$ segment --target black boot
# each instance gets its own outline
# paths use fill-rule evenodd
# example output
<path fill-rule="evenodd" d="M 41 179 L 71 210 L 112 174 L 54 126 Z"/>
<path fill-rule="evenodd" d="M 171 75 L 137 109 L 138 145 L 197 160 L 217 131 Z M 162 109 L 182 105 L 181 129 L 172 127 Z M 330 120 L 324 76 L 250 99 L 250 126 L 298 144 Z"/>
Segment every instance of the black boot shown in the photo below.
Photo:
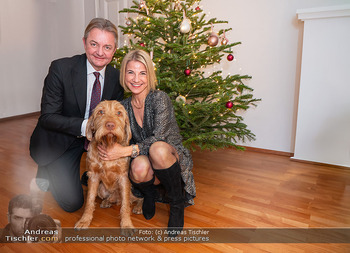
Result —
<path fill-rule="evenodd" d="M 153 185 L 155 178 L 153 175 L 153 178 L 149 181 L 140 183 L 136 183 L 131 180 L 132 185 L 136 188 L 142 193 L 144 198 L 143 203 L 142 209 L 144 217 L 148 220 L 152 218 L 154 216 L 155 212 L 155 204 L 156 194 L 157 196 L 156 188 L 154 184 Z"/>
<path fill-rule="evenodd" d="M 89 185 L 88 184 L 88 178 L 87 171 L 86 171 L 82 174 L 81 179 L 81 184 L 85 186 Z"/>
<path fill-rule="evenodd" d="M 159 170 L 154 169 L 155 175 L 159 180 L 166 190 L 170 201 L 170 212 L 168 224 L 168 228 L 169 236 L 175 236 L 179 234 L 182 230 L 184 225 L 184 202 L 182 181 L 180 164 L 176 161 L 172 166 L 167 169 L 163 169 Z"/>

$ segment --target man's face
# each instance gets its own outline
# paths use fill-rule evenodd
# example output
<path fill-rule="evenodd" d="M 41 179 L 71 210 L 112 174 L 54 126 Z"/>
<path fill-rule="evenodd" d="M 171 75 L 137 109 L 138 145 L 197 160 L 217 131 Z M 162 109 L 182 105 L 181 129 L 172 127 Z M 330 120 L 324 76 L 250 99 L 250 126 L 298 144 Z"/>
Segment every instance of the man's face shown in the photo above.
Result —
<path fill-rule="evenodd" d="M 108 64 L 110 63 L 112 59 L 116 49 L 115 44 L 115 38 L 113 33 L 95 28 L 90 31 L 86 40 L 83 38 L 84 47 L 86 52 L 87 58 L 90 63 L 94 68 L 94 69 L 98 71 L 102 69 Z"/>
<path fill-rule="evenodd" d="M 24 230 L 25 224 L 29 219 L 33 217 L 33 215 L 30 208 L 13 208 L 12 213 L 11 215 L 8 215 L 9 222 L 11 227 L 10 230 L 13 236 L 21 236 L 24 234 Z"/>

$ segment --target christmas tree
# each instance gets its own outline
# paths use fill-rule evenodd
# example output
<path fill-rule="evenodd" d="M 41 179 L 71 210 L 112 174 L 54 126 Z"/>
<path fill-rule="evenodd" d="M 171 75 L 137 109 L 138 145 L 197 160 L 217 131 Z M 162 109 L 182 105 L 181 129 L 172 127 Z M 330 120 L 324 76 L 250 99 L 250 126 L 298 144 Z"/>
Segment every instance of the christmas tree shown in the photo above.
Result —
<path fill-rule="evenodd" d="M 252 78 L 248 75 L 229 75 L 223 76 L 222 71 L 208 72 L 208 68 L 219 63 L 223 59 L 229 61 L 234 59 L 232 48 L 241 42 L 230 43 L 226 37 L 231 28 L 215 31 L 215 25 L 229 23 L 212 18 L 206 21 L 206 15 L 199 6 L 200 1 L 190 0 L 183 1 L 175 0 L 143 0 L 139 1 L 132 1 L 134 5 L 119 12 L 127 14 L 125 26 L 120 26 L 122 33 L 128 37 L 126 45 L 117 49 L 114 60 L 112 64 L 119 68 L 124 55 L 129 51 L 135 49 L 142 49 L 149 52 L 154 63 L 158 81 L 157 88 L 166 92 L 170 97 L 173 103 L 177 120 L 183 139 L 183 143 L 187 148 L 215 149 L 225 147 L 234 147 L 242 149 L 238 144 L 247 140 L 254 140 L 255 136 L 243 122 L 243 117 L 238 114 L 238 110 L 246 110 L 260 100 L 253 98 L 252 91 L 243 81 Z"/>

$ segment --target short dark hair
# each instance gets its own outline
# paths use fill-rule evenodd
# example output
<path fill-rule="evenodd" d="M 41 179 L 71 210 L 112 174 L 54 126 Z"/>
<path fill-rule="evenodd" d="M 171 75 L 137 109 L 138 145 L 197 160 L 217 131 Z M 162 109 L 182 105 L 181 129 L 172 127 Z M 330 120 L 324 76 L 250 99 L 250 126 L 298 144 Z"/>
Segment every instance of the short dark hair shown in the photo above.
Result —
<path fill-rule="evenodd" d="M 110 21 L 106 19 L 102 18 L 93 18 L 87 26 L 84 33 L 84 38 L 85 42 L 87 38 L 89 34 L 89 33 L 92 29 L 97 28 L 101 30 L 110 32 L 114 35 L 115 39 L 115 46 L 117 49 L 118 34 L 116 26 Z"/>
<path fill-rule="evenodd" d="M 18 194 L 20 195 L 17 195 L 10 200 L 8 207 L 8 214 L 11 215 L 13 211 L 14 208 L 18 208 L 31 209 L 32 211 L 32 198 L 28 195 L 22 194 Z"/>

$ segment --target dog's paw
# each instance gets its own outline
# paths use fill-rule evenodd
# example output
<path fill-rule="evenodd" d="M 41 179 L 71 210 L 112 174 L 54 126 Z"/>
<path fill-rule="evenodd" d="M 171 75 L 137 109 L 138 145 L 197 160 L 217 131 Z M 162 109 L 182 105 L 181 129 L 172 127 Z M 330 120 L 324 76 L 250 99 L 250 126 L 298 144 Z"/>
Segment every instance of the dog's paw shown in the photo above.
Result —
<path fill-rule="evenodd" d="M 113 205 L 112 204 L 108 199 L 105 199 L 101 202 L 100 207 L 103 208 L 109 208 Z"/>
<path fill-rule="evenodd" d="M 88 228 L 91 222 L 91 220 L 86 219 L 82 218 L 76 223 L 74 228 L 77 230 L 86 229 Z"/>
<path fill-rule="evenodd" d="M 135 214 L 140 214 L 144 213 L 142 211 L 143 199 L 138 198 L 135 202 L 136 202 L 136 204 L 133 208 L 132 212 Z"/>
<path fill-rule="evenodd" d="M 135 205 L 132 211 L 134 214 L 142 214 L 142 206 L 136 205 Z"/>
<path fill-rule="evenodd" d="M 134 228 L 132 221 L 128 218 L 124 217 L 126 218 L 122 218 L 120 222 L 121 234 L 125 236 L 131 236 L 138 230 Z"/>
<path fill-rule="evenodd" d="M 136 228 L 132 227 L 122 227 L 121 230 L 121 235 L 124 236 L 131 236 L 135 234 L 137 230 Z"/>

